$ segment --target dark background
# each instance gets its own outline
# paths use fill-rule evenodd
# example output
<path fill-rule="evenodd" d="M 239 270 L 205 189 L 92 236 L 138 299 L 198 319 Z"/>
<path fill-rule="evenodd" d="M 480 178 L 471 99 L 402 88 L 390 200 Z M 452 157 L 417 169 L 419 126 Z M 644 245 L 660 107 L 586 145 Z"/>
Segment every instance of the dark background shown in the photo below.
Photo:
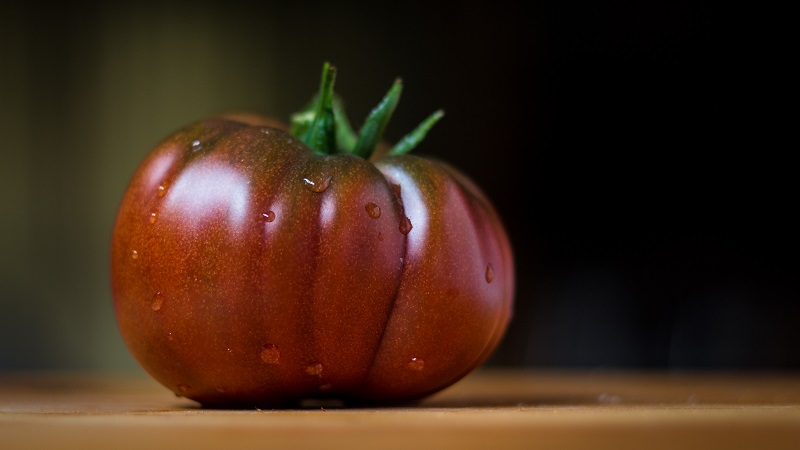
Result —
<path fill-rule="evenodd" d="M 472 176 L 494 202 L 511 235 L 518 272 L 516 312 L 506 338 L 488 363 L 506 366 L 784 369 L 800 367 L 796 164 L 788 158 L 798 150 L 789 127 L 796 128 L 796 110 L 789 66 L 797 51 L 788 48 L 782 12 L 763 6 L 657 1 L 644 2 L 501 1 L 436 4 L 409 2 L 355 6 L 345 2 L 278 3 L 274 2 L 90 3 L 11 8 L 0 15 L 0 150 L 0 370 L 49 369 L 136 370 L 114 323 L 108 276 L 108 246 L 116 207 L 137 164 L 158 141 L 186 123 L 223 111 L 245 109 L 285 118 L 306 103 L 317 86 L 321 64 L 327 60 L 338 66 L 337 88 L 354 120 L 359 123 L 398 75 L 405 80 L 404 96 L 386 135 L 395 141 L 437 107 L 448 112 L 417 152 L 448 160 Z"/>

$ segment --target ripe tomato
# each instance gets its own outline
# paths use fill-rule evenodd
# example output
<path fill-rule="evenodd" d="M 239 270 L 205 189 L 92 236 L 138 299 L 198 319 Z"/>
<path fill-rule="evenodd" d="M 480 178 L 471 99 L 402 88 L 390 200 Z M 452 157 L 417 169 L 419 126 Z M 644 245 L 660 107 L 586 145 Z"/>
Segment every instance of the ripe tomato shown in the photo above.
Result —
<path fill-rule="evenodd" d="M 113 232 L 111 273 L 116 315 L 121 332 L 133 356 L 158 381 L 176 393 L 208 405 L 275 405 L 311 397 L 331 397 L 362 402 L 418 399 L 451 385 L 483 362 L 499 343 L 510 319 L 514 289 L 514 269 L 508 236 L 488 199 L 466 176 L 444 163 L 407 154 L 442 115 L 437 112 L 392 149 L 378 142 L 399 96 L 399 80 L 370 115 L 358 135 L 352 132 L 333 92 L 334 68 L 325 64 L 320 94 L 307 110 L 294 116 L 292 134 L 276 120 L 247 113 L 203 120 L 179 130 L 156 147 L 137 169 L 121 202 Z"/>

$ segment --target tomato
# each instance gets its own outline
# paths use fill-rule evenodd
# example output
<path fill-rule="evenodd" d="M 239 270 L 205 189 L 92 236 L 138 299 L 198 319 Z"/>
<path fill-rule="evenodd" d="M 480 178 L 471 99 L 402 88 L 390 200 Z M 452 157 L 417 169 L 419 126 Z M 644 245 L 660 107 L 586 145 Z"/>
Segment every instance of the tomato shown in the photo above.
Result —
<path fill-rule="evenodd" d="M 509 240 L 495 209 L 475 184 L 449 164 L 408 154 L 441 115 L 437 112 L 393 148 L 381 143 L 381 133 L 400 95 L 399 80 L 367 119 L 359 134 L 353 133 L 332 90 L 335 69 L 325 64 L 320 94 L 306 111 L 295 116 L 291 132 L 277 120 L 252 114 L 229 115 L 191 123 L 156 146 L 137 169 L 119 206 L 112 239 L 111 280 L 117 322 L 129 350 L 148 373 L 173 392 L 207 405 L 277 405 L 315 397 L 333 397 L 352 402 L 381 402 L 419 399 L 449 386 L 481 364 L 501 341 L 511 316 L 515 272 Z"/>

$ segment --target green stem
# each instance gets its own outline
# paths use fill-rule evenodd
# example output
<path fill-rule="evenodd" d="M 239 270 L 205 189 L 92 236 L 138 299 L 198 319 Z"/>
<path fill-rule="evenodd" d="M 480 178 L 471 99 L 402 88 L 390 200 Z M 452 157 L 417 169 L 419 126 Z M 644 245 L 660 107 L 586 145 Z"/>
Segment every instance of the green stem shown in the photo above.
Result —
<path fill-rule="evenodd" d="M 334 96 L 333 104 L 333 108 L 336 124 L 336 136 L 338 151 L 341 153 L 353 153 L 357 138 L 354 132 L 344 109 L 342 102 L 338 97 Z"/>
<path fill-rule="evenodd" d="M 290 132 L 293 136 L 300 137 L 304 136 L 305 134 L 310 128 L 314 121 L 318 100 L 318 95 L 316 95 L 308 105 L 302 110 L 291 115 L 291 121 Z"/>
<path fill-rule="evenodd" d="M 299 138 L 311 149 L 321 154 L 349 153 L 368 159 L 382 139 L 386 127 L 399 101 L 403 86 L 401 79 L 397 79 L 381 101 L 369 114 L 356 136 L 347 117 L 341 100 L 333 92 L 336 74 L 336 68 L 325 61 L 323 67 L 319 93 L 314 98 L 304 109 L 291 116 L 290 133 Z M 436 122 L 444 115 L 443 111 L 437 110 L 410 133 L 401 139 L 390 151 L 389 155 L 401 155 L 409 152 L 417 146 Z"/>
<path fill-rule="evenodd" d="M 402 89 L 402 81 L 398 78 L 382 100 L 370 113 L 366 119 L 360 130 L 358 139 L 353 150 L 353 153 L 364 158 L 368 158 L 375 148 L 382 137 L 386 126 L 399 100 Z"/>
<path fill-rule="evenodd" d="M 313 121 L 310 126 L 301 137 L 301 140 L 312 149 L 324 154 L 332 154 L 336 152 L 336 133 L 335 116 L 333 110 L 333 88 L 335 80 L 336 69 L 327 62 L 323 66 L 322 77 L 319 96 L 317 103 Z"/>
<path fill-rule="evenodd" d="M 416 128 L 411 132 L 399 140 L 394 147 L 390 150 L 389 155 L 393 156 L 405 154 L 414 149 L 424 138 L 430 130 L 444 115 L 444 111 L 440 109 L 436 111 L 427 118 Z"/>

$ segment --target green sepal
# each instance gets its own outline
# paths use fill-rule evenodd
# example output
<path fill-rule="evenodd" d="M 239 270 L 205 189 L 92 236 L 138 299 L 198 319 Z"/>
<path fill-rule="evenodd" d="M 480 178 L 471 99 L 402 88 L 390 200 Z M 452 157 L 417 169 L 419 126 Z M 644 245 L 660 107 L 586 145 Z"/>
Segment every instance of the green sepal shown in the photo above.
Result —
<path fill-rule="evenodd" d="M 334 93 L 333 100 L 333 111 L 335 120 L 337 153 L 352 153 L 357 137 L 344 110 L 343 102 L 339 96 Z M 295 136 L 303 136 L 311 126 L 314 120 L 318 106 L 319 96 L 317 93 L 304 109 L 291 115 L 291 122 L 290 133 Z"/>
<path fill-rule="evenodd" d="M 444 111 L 440 109 L 436 111 L 429 116 L 411 132 L 400 139 L 388 153 L 391 156 L 406 154 L 415 148 L 424 138 L 430 130 L 444 115 Z"/>
<path fill-rule="evenodd" d="M 322 77 L 319 96 L 317 101 L 313 119 L 308 127 L 301 136 L 301 140 L 312 149 L 323 154 L 332 154 L 336 152 L 336 133 L 335 118 L 333 110 L 333 89 L 335 81 L 336 71 L 335 67 L 326 62 L 323 66 Z M 299 121 L 301 129 L 306 118 L 300 117 Z"/>
<path fill-rule="evenodd" d="M 398 78 L 381 101 L 370 113 L 356 136 L 345 112 L 342 101 L 333 91 L 336 73 L 336 68 L 325 61 L 323 67 L 319 93 L 308 103 L 304 109 L 292 115 L 290 129 L 291 134 L 300 139 L 313 150 L 321 154 L 348 153 L 368 159 L 381 141 L 385 129 L 398 103 L 402 90 L 402 81 Z M 403 138 L 390 150 L 389 155 L 399 155 L 407 153 L 414 149 L 423 139 L 436 122 L 444 116 L 443 110 L 438 110 L 428 117 L 415 129 Z"/>
<path fill-rule="evenodd" d="M 352 153 L 367 159 L 374 150 L 382 137 L 386 126 L 399 101 L 400 95 L 402 91 L 402 81 L 398 78 L 394 83 L 382 100 L 370 113 L 359 131 L 359 135 Z"/>
<path fill-rule="evenodd" d="M 333 101 L 333 109 L 336 125 L 336 137 L 338 152 L 341 153 L 352 153 L 355 147 L 357 137 L 344 110 L 344 106 L 340 98 L 335 95 Z"/>
<path fill-rule="evenodd" d="M 315 112 L 317 108 L 318 96 L 315 96 L 312 101 L 308 104 L 306 108 L 291 115 L 291 120 L 290 133 L 294 136 L 301 137 L 306 133 L 313 123 L 315 116 Z"/>

